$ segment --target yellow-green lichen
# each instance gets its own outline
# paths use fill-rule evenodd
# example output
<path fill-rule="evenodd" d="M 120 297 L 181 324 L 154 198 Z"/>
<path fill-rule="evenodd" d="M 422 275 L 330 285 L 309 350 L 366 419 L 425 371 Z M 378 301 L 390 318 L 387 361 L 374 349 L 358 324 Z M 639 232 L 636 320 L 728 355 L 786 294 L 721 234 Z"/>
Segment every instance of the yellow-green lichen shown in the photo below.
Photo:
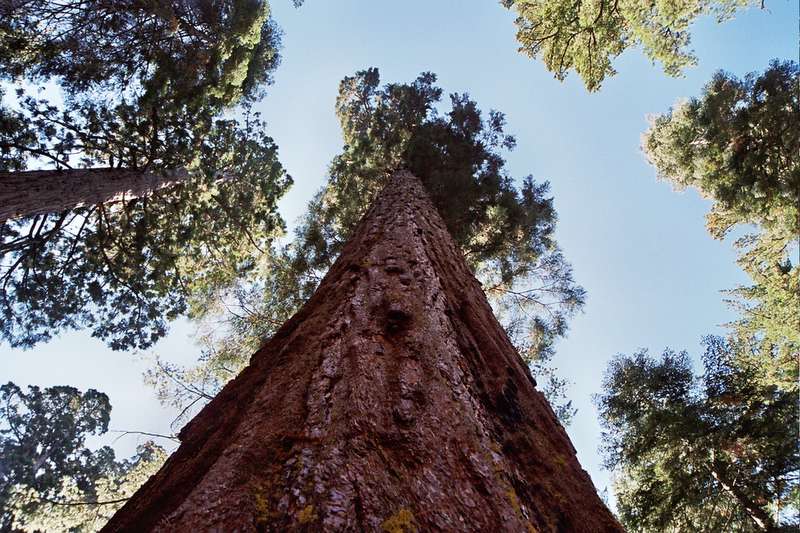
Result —
<path fill-rule="evenodd" d="M 391 516 L 381 524 L 381 528 L 388 533 L 415 533 L 417 530 L 413 513 L 407 509 L 401 508 L 400 510 Z"/>
<path fill-rule="evenodd" d="M 269 522 L 271 517 L 269 499 L 265 492 L 263 490 L 259 490 L 253 493 L 255 512 L 256 510 L 256 520 L 258 524 L 265 524 Z"/>
<path fill-rule="evenodd" d="M 506 492 L 506 495 L 514 511 L 518 516 L 522 517 L 522 512 L 518 496 L 513 488 L 509 488 Z"/>
<path fill-rule="evenodd" d="M 251 492 L 255 521 L 260 526 L 264 526 L 275 520 L 281 516 L 280 512 L 272 506 L 271 500 L 272 490 L 272 484 L 268 481 L 264 481 L 254 485 Z"/>
<path fill-rule="evenodd" d="M 300 524 L 306 524 L 317 520 L 317 516 L 314 510 L 314 506 L 311 504 L 309 504 L 299 512 L 298 516 L 298 520 Z"/>
<path fill-rule="evenodd" d="M 512 508 L 519 519 L 525 523 L 528 533 L 538 533 L 538 530 L 529 522 L 524 514 L 520 503 L 519 498 L 515 490 L 511 487 L 507 485 L 508 489 L 506 492 L 506 495 L 510 503 Z"/>
<path fill-rule="evenodd" d="M 295 461 L 293 465 L 292 466 L 293 469 L 295 474 L 299 474 L 302 472 L 304 465 L 303 455 L 298 453 L 295 457 Z"/>

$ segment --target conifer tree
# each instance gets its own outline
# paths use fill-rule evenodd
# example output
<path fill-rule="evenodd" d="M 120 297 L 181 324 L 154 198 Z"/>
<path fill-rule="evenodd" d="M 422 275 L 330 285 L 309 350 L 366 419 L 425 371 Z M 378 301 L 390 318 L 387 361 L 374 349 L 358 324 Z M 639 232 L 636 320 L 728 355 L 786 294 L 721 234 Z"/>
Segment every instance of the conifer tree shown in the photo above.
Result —
<path fill-rule="evenodd" d="M 146 348 L 166 333 L 168 321 L 186 312 L 192 301 L 218 286 L 227 284 L 249 269 L 283 227 L 275 204 L 291 183 L 277 159 L 277 150 L 257 115 L 246 113 L 240 125 L 237 121 L 208 117 L 209 127 L 200 137 L 172 135 L 177 130 L 162 126 L 150 156 L 161 168 L 174 168 L 170 161 L 191 156 L 193 173 L 187 181 L 154 192 L 148 196 L 110 204 L 101 203 L 0 224 L 0 318 L 0 336 L 13 346 L 27 347 L 49 339 L 61 330 L 90 327 L 93 335 L 105 340 L 113 349 Z M 148 124 L 136 122 L 137 115 L 108 115 L 89 107 L 86 114 L 94 121 L 75 128 L 83 133 L 72 138 L 66 126 L 56 131 L 81 145 L 84 138 L 102 138 L 87 148 L 80 146 L 80 155 L 95 161 L 112 155 L 122 162 L 121 168 L 133 168 L 141 154 L 134 149 L 125 151 L 127 141 L 136 139 L 140 126 L 149 139 Z M 183 114 L 173 116 L 178 132 L 186 132 L 182 125 L 191 122 L 193 115 Z M 54 110 L 39 117 L 44 123 L 59 121 Z M 230 175 L 232 179 L 219 180 L 220 175 Z"/>
<path fill-rule="evenodd" d="M 734 229 L 748 228 L 747 233 L 734 242 L 740 253 L 738 262 L 754 283 L 731 291 L 732 303 L 742 316 L 734 325 L 739 336 L 756 338 L 765 343 L 765 350 L 778 349 L 780 357 L 775 361 L 775 379 L 789 378 L 788 387 L 792 387 L 790 370 L 796 368 L 800 344 L 800 268 L 796 261 L 800 232 L 800 162 L 796 156 L 800 151 L 800 95 L 797 90 L 800 79 L 800 69 L 794 61 L 773 61 L 764 73 L 752 73 L 741 79 L 724 72 L 717 73 L 700 96 L 677 104 L 670 112 L 656 117 L 643 139 L 643 147 L 660 178 L 669 181 L 679 190 L 690 187 L 713 201 L 711 212 L 706 217 L 708 231 L 714 238 L 723 239 Z"/>
<path fill-rule="evenodd" d="M 190 300 L 217 285 L 229 283 L 249 267 L 283 228 L 275 204 L 291 182 L 277 161 L 277 150 L 257 115 L 249 112 L 247 105 L 261 96 L 277 63 L 278 32 L 269 17 L 268 3 L 257 0 L 142 2 L 71 1 L 61 2 L 3 2 L 0 29 L 0 76 L 19 85 L 16 96 L 0 108 L 0 198 L 4 222 L 0 222 L 0 337 L 14 346 L 29 347 L 64 330 L 89 326 L 114 349 L 146 348 L 166 333 L 167 321 L 187 312 Z M 64 93 L 61 104 L 26 94 L 19 81 L 55 83 Z M 222 110 L 240 103 L 241 122 L 221 117 Z"/>
<path fill-rule="evenodd" d="M 797 252 L 797 237 L 800 232 L 800 172 L 795 155 L 800 149 L 800 137 L 795 126 L 800 118 L 797 63 L 774 61 L 763 74 L 751 74 L 741 79 L 720 71 L 706 87 L 701 97 L 677 104 L 670 112 L 655 118 L 643 141 L 644 150 L 660 176 L 682 189 L 690 186 L 714 202 L 706 221 L 709 232 L 720 240 L 739 225 L 757 233 L 738 238 L 739 262 L 753 280 L 753 285 L 732 290 L 740 317 L 732 323 L 728 338 L 706 337 L 703 374 L 695 377 L 687 354 L 668 350 L 657 360 L 642 352 L 612 360 L 598 403 L 605 428 L 607 465 L 616 472 L 615 490 L 622 522 L 633 531 L 654 532 L 672 528 L 697 531 L 795 531 L 800 505 L 797 472 L 800 462 L 796 441 L 798 380 L 800 376 L 800 272 L 792 260 Z"/>
<path fill-rule="evenodd" d="M 41 388 L 32 386 L 26 391 L 10 382 L 0 387 L 0 455 L 3 459 L 0 468 L 0 531 L 96 531 L 148 477 L 160 467 L 166 456 L 165 450 L 151 441 L 141 444 L 132 458 L 118 461 L 109 445 L 92 451 L 86 444 L 86 439 L 107 433 L 111 406 L 107 395 L 92 389 L 82 392 L 67 386 Z"/>
<path fill-rule="evenodd" d="M 513 148 L 516 140 L 505 131 L 505 116 L 495 110 L 486 114 L 465 94 L 450 95 L 451 110 L 440 114 L 437 107 L 443 95 L 432 73 L 422 73 L 414 82 L 381 85 L 377 68 L 357 72 L 341 81 L 336 110 L 346 144 L 330 165 L 328 182 L 311 201 L 293 240 L 286 248 L 271 251 L 247 279 L 214 295 L 201 321 L 201 342 L 204 352 L 200 364 L 186 369 L 160 361 L 147 377 L 157 388 L 161 399 L 181 409 L 206 401 L 245 366 L 248 359 L 310 296 L 339 253 L 356 224 L 395 168 L 408 168 L 421 177 L 435 205 L 478 278 L 513 343 L 533 369 L 565 424 L 574 412 L 564 392 L 565 382 L 556 375 L 552 362 L 554 341 L 566 332 L 569 318 L 583 306 L 585 292 L 573 279 L 571 268 L 553 238 L 557 216 L 547 182 L 536 183 L 531 176 L 515 182 L 505 169 L 504 152 Z M 219 328 L 219 319 L 225 320 L 225 328 Z"/>
<path fill-rule="evenodd" d="M 482 289 L 429 198 L 421 181 L 406 172 L 397 172 L 353 232 L 310 300 L 254 355 L 249 366 L 231 382 L 180 432 L 181 446 L 105 527 L 105 531 L 233 530 L 244 531 L 553 531 L 600 532 L 621 530 L 578 463 L 569 439 L 491 310 Z"/>
<path fill-rule="evenodd" d="M 604 444 L 607 466 L 614 470 L 618 513 L 623 523 L 630 531 L 655 532 L 671 530 L 712 532 L 721 531 L 792 531 L 798 526 L 797 517 L 800 506 L 797 472 L 800 467 L 796 429 L 798 425 L 797 388 L 787 390 L 777 387 L 759 359 L 777 357 L 756 343 L 710 336 L 704 340 L 703 375 L 695 376 L 687 353 L 668 350 L 658 359 L 642 351 L 629 357 L 619 356 L 613 360 L 605 377 L 603 394 L 597 401 L 605 429 Z"/>

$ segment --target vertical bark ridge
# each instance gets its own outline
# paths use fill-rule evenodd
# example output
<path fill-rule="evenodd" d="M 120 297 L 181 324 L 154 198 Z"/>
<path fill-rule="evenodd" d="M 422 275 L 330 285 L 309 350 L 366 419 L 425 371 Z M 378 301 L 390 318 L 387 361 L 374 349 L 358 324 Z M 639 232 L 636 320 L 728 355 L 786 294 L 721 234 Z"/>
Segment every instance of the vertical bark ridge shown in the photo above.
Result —
<path fill-rule="evenodd" d="M 312 298 L 251 358 L 251 364 L 181 431 L 181 447 L 105 527 L 107 531 L 237 530 L 242 531 L 571 531 L 599 532 L 622 530 L 597 495 L 588 475 L 581 469 L 569 439 L 491 311 L 483 293 L 416 177 L 399 172 L 377 199 Z"/>

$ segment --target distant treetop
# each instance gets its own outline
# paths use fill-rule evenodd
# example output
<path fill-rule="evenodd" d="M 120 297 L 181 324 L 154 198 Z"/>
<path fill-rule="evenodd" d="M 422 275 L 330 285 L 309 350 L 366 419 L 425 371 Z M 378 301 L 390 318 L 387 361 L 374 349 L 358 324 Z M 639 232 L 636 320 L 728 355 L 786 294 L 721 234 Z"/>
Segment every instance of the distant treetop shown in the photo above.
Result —
<path fill-rule="evenodd" d="M 695 64 L 697 60 L 689 47 L 691 39 L 689 28 L 697 18 L 707 15 L 714 16 L 720 22 L 731 18 L 737 10 L 758 3 L 752 0 L 703 0 L 643 2 L 634 0 L 500 0 L 504 6 L 516 12 L 517 39 L 520 45 L 520 51 L 532 58 L 541 58 L 557 79 L 563 80 L 572 69 L 581 77 L 589 91 L 597 91 L 606 78 L 617 74 L 612 62 L 628 48 L 640 47 L 651 61 L 661 63 L 665 72 L 671 76 L 680 76 L 684 69 Z"/>

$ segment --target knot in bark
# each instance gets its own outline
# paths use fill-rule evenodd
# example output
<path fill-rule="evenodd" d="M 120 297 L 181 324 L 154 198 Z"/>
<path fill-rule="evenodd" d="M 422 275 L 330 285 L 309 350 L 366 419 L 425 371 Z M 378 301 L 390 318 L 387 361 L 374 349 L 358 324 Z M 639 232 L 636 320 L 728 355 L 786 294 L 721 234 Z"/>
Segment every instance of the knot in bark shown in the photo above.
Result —
<path fill-rule="evenodd" d="M 412 315 L 400 302 L 392 302 L 387 305 L 386 314 L 386 331 L 390 334 L 397 334 L 407 329 L 412 319 Z"/>

